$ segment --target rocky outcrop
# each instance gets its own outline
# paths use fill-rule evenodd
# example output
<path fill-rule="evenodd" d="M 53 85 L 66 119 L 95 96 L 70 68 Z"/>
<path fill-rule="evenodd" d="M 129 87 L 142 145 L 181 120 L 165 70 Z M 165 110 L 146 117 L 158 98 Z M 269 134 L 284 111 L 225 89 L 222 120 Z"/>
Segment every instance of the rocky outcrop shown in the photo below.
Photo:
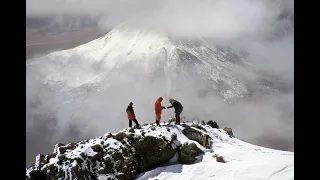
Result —
<path fill-rule="evenodd" d="M 133 143 L 132 144 L 132 145 L 135 149 L 137 154 L 139 154 L 140 161 L 138 162 L 141 164 L 140 168 L 141 172 L 145 171 L 152 168 L 165 163 L 171 158 L 172 158 L 177 151 L 177 147 L 171 140 L 170 142 L 165 139 L 161 138 L 157 138 L 152 136 L 146 136 L 146 137 L 140 140 Z"/>
<path fill-rule="evenodd" d="M 229 136 L 230 137 L 235 137 L 233 133 L 232 128 L 226 127 L 223 129 Z"/>
<path fill-rule="evenodd" d="M 223 157 L 216 154 L 212 156 L 217 159 L 216 160 L 216 161 L 222 163 L 226 163 L 226 162 Z"/>
<path fill-rule="evenodd" d="M 196 157 L 204 153 L 202 150 L 197 147 L 195 143 L 192 143 L 190 144 L 186 142 L 181 146 L 179 159 L 179 163 L 184 164 L 190 164 L 194 163 L 197 160 Z"/>
<path fill-rule="evenodd" d="M 194 127 L 196 127 L 194 128 L 193 128 L 189 126 L 185 125 L 185 127 L 182 132 L 185 136 L 191 140 L 193 140 L 197 142 L 206 148 L 210 148 L 210 136 L 201 132 L 200 130 L 203 128 L 204 129 L 201 125 L 190 125 Z M 197 128 L 198 130 L 195 129 L 196 128 Z"/>
<path fill-rule="evenodd" d="M 179 131 L 188 138 L 199 143 L 187 142 L 182 144 L 177 137 L 177 126 L 168 125 L 163 127 L 157 127 L 153 125 L 147 125 L 140 129 L 131 128 L 114 134 L 108 133 L 95 139 L 81 141 L 80 143 L 60 144 L 56 145 L 52 154 L 42 155 L 41 154 L 36 157 L 36 162 L 26 170 L 26 179 L 58 179 L 96 179 L 100 176 L 104 176 L 105 179 L 123 179 L 127 180 L 134 179 L 137 174 L 144 172 L 162 165 L 178 163 L 185 164 L 190 164 L 195 163 L 198 158 L 204 153 L 202 149 L 211 147 L 211 138 L 207 133 L 206 126 L 194 123 L 182 124 Z"/>
<path fill-rule="evenodd" d="M 212 128 L 216 128 L 219 129 L 219 127 L 217 123 L 217 122 L 211 120 L 206 124 L 208 125 L 212 127 Z"/>

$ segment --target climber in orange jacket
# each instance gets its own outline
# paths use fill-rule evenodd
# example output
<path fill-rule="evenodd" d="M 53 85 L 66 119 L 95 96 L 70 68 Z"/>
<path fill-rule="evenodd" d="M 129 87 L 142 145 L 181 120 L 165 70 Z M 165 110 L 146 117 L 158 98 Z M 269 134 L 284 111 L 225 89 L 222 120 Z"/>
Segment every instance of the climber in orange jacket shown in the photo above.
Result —
<path fill-rule="evenodd" d="M 141 127 L 140 126 L 137 120 L 136 119 L 135 114 L 133 108 L 133 104 L 134 103 L 130 102 L 126 110 L 128 119 L 129 121 L 129 125 L 130 129 L 132 126 L 132 121 L 135 122 L 137 128 Z"/>
<path fill-rule="evenodd" d="M 159 97 L 156 101 L 154 105 L 156 118 L 156 124 L 159 126 L 160 125 L 159 122 L 161 119 L 161 114 L 163 109 L 166 109 L 166 107 L 162 106 L 161 103 L 163 99 L 162 97 Z"/>

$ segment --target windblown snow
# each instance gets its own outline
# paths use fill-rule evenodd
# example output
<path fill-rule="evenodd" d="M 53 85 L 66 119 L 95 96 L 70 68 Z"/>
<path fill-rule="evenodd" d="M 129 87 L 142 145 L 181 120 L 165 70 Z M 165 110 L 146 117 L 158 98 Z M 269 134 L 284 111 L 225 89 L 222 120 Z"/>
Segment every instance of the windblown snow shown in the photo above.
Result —
<path fill-rule="evenodd" d="M 168 125 L 162 122 L 160 127 L 151 124 L 145 125 L 140 129 L 135 129 L 134 133 L 129 132 L 129 128 L 124 129 L 118 133 L 122 132 L 128 135 L 141 136 L 143 131 L 144 136 L 163 137 L 170 141 L 173 134 L 177 135 L 175 142 L 175 148 L 186 142 L 195 143 L 205 154 L 198 156 L 195 164 L 177 164 L 174 156 L 171 160 L 173 164 L 171 163 L 143 173 L 138 174 L 136 177 L 137 180 L 175 180 L 179 179 L 190 180 L 276 180 L 290 180 L 294 179 L 294 152 L 281 151 L 262 147 L 250 144 L 234 137 L 229 136 L 223 129 L 212 128 L 211 126 L 194 123 L 189 123 L 186 122 L 181 125 Z M 98 138 L 84 141 L 76 144 L 76 148 L 72 150 L 68 150 L 64 153 L 67 158 L 81 158 L 81 156 L 94 156 L 95 154 L 91 147 L 98 144 L 108 144 L 108 148 L 122 150 L 121 146 L 124 146 L 123 142 L 116 140 L 108 133 Z M 181 131 L 187 126 L 193 127 L 194 124 L 203 128 L 195 129 L 210 136 L 211 140 L 211 146 L 209 149 L 204 147 L 196 141 L 188 139 Z M 71 167 L 66 164 L 59 164 L 59 153 L 56 145 L 54 153 L 58 153 L 55 157 L 51 158 L 48 164 L 44 165 L 42 169 L 52 165 L 56 166 L 62 169 L 66 172 L 70 172 L 70 177 L 72 177 L 70 169 L 77 164 L 74 160 Z M 99 174 L 98 179 L 103 180 L 113 177 L 108 174 Z M 222 163 L 216 161 L 216 156 L 222 156 L 226 162 Z M 27 177 L 34 168 L 30 168 L 26 170 Z M 80 168 L 87 169 L 86 163 L 82 163 Z M 35 169 L 39 163 L 39 156 L 37 155 Z M 84 153 L 86 155 L 80 155 Z"/>

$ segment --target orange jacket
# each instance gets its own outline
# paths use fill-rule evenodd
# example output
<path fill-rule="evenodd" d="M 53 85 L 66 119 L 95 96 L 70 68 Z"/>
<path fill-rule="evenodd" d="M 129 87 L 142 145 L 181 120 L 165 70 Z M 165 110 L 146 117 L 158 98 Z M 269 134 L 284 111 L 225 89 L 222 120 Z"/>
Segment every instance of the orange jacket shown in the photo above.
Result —
<path fill-rule="evenodd" d="M 161 101 L 164 99 L 161 97 L 159 97 L 155 103 L 154 106 L 156 115 L 157 114 L 161 114 L 163 107 L 161 104 Z"/>
<path fill-rule="evenodd" d="M 126 110 L 128 119 L 131 120 L 136 119 L 135 116 L 135 114 L 132 106 L 128 106 Z"/>

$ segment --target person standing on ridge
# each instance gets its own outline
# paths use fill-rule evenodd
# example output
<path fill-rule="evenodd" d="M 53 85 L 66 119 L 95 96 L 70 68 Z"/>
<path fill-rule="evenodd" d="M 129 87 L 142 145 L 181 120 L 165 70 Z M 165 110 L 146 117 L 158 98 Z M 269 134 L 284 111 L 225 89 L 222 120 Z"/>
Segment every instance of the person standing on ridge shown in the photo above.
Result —
<path fill-rule="evenodd" d="M 129 121 L 129 126 L 131 129 L 132 125 L 132 121 L 134 121 L 138 129 L 140 126 L 137 120 L 136 119 L 135 114 L 133 108 L 133 104 L 134 103 L 130 102 L 126 110 L 128 119 Z"/>
<path fill-rule="evenodd" d="M 167 109 L 165 107 L 161 105 L 161 103 L 163 99 L 162 97 L 159 97 L 156 101 L 154 105 L 156 118 L 156 124 L 159 126 L 160 125 L 159 122 L 161 119 L 161 114 L 163 109 Z"/>
<path fill-rule="evenodd" d="M 180 125 L 180 114 L 182 113 L 183 109 L 183 108 L 182 104 L 178 101 L 174 99 L 169 99 L 169 101 L 172 105 L 167 107 L 167 109 L 172 108 L 176 109 L 175 110 L 175 114 L 176 122 L 177 125 Z"/>

